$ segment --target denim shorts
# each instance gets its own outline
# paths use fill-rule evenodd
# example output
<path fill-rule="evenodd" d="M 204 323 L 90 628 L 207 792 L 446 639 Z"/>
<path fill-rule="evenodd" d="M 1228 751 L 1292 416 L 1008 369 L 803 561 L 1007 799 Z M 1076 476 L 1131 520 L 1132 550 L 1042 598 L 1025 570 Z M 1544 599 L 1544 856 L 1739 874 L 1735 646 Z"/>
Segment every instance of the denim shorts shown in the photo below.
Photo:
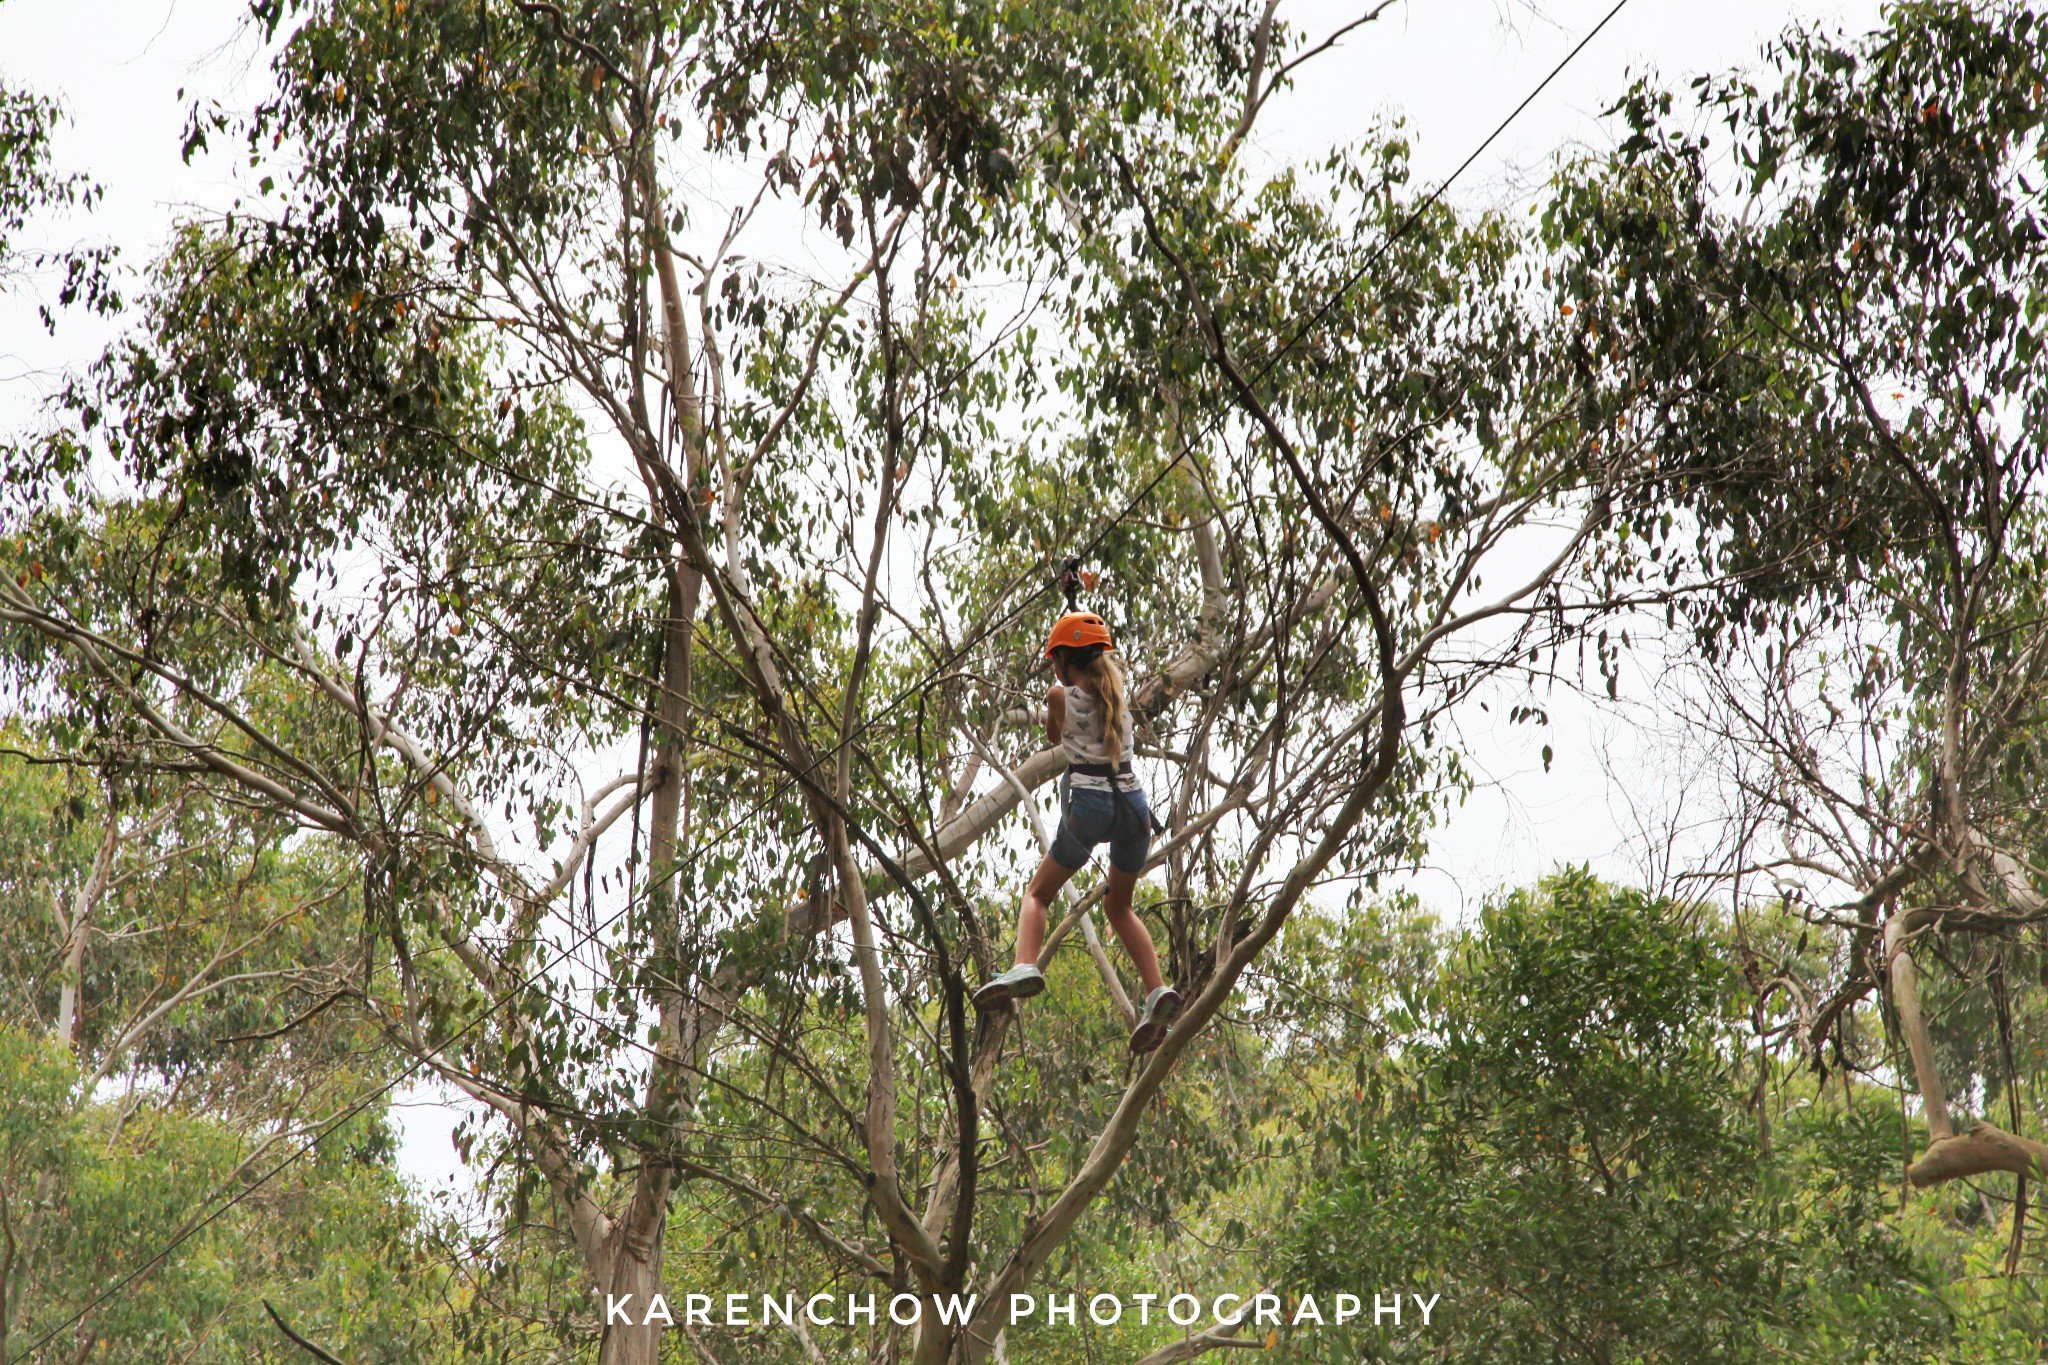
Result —
<path fill-rule="evenodd" d="M 1144 790 L 1135 787 L 1118 793 L 1089 789 L 1073 789 L 1049 855 L 1070 872 L 1083 867 L 1098 844 L 1109 842 L 1111 867 L 1135 875 L 1143 872 L 1151 839 L 1149 808 Z"/>

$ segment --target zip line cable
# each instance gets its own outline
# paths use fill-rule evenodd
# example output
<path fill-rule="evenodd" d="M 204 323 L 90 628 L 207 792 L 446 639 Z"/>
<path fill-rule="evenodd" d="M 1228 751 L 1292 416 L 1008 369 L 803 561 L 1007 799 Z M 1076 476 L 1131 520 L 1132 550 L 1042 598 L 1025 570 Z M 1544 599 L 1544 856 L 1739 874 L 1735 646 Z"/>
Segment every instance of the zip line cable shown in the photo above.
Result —
<path fill-rule="evenodd" d="M 1367 273 L 1487 150 L 1630 1 L 1618 0 L 1440 185 L 1423 197 L 1350 275 L 1250 376 L 1251 382 L 1261 380 L 1364 279 Z M 966 656 L 969 651 L 1030 609 L 1050 589 L 1043 583 L 1017 607 L 971 637 L 881 711 L 858 726 L 849 741 L 895 711 L 907 697 L 925 689 Z M 1090 556 L 1135 511 L 1194 448 L 1217 432 L 1224 417 L 1219 412 L 1203 425 L 1085 545 L 1078 557 Z"/>
<path fill-rule="evenodd" d="M 615 925 L 657 886 L 652 881 L 603 922 L 581 932 L 578 938 L 475 1014 L 464 1026 L 331 1119 L 294 1151 L 204 1217 L 185 1226 L 147 1260 L 28 1345 L 22 1355 L 29 1356 L 154 1269 L 187 1240 L 225 1216 L 248 1197 L 315 1150 L 321 1141 L 399 1086 L 495 1014 L 575 952 Z M 1252 381 L 1262 379 L 1312 330 L 1338 306 L 1374 266 L 1630 2 L 1618 0 L 1438 187 L 1429 192 L 1328 299 L 1253 372 Z M 964 659 L 970 651 L 1022 616 L 1051 588 L 1042 583 L 1012 609 L 978 631 L 846 736 L 842 744 L 851 744 Z M 1082 557 L 1094 553 L 1201 441 L 1216 433 L 1223 419 L 1220 413 L 1204 424 L 1083 546 Z M 781 798 L 802 776 L 792 772 L 780 778 L 770 794 L 723 827 L 706 852 Z M 663 879 L 678 877 L 694 861 L 668 868 Z M 595 844 L 584 855 L 595 857 Z"/>

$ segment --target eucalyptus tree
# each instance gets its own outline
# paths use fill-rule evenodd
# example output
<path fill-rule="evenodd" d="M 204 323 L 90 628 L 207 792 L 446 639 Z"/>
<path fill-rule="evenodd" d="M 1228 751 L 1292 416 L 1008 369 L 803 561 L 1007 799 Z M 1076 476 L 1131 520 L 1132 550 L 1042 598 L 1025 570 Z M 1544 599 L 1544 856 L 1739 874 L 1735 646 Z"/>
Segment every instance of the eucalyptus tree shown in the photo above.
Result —
<path fill-rule="evenodd" d="M 283 1149 L 302 1121 L 312 1126 L 353 1101 L 364 1079 L 391 1068 L 362 1062 L 375 1037 L 333 1006 L 361 990 L 366 952 L 357 930 L 356 877 L 321 849 L 283 850 L 293 826 L 265 812 L 209 801 L 202 787 L 181 776 L 161 786 L 123 771 L 119 749 L 101 773 L 59 767 L 51 760 L 55 737 L 0 728 L 7 757 L 0 769 L 0 955 L 7 967 L 0 1016 L 11 1027 L 53 1039 L 78 1070 L 73 1106 L 82 1109 L 117 1089 L 128 1111 L 160 1105 L 191 1110 L 258 1134 L 251 1161 Z"/>
<path fill-rule="evenodd" d="M 179 1253 L 152 1265 L 167 1233 L 192 1217 L 192 1191 L 243 1188 L 284 1143 L 253 1152 L 241 1117 L 206 1113 L 193 1103 L 146 1103 L 136 1094 L 80 1098 L 81 1066 L 44 1033 L 0 1020 L 0 1318 L 0 1349 L 10 1361 L 94 1360 L 125 1365 L 174 1359 L 211 1364 L 280 1357 L 279 1320 L 305 1340 L 354 1360 L 468 1359 L 440 1334 L 437 1319 L 454 1278 L 434 1257 L 432 1220 L 414 1203 L 393 1163 L 394 1137 L 382 1114 L 361 1115 L 344 1125 L 315 1159 L 296 1165 L 195 1233 Z M 146 1270 L 127 1289 L 68 1322 L 70 1315 L 112 1281 Z"/>
<path fill-rule="evenodd" d="M 1931 1142 L 1909 1170 L 1917 1185 L 1999 1170 L 2039 1176 L 2046 1147 L 2020 1134 L 2003 966 L 2044 915 L 2038 785 L 2044 671 L 2042 433 L 2048 429 L 2048 290 L 2048 44 L 2038 15 L 2023 5 L 1900 5 L 1882 30 L 1854 42 L 1796 30 L 1768 50 L 1765 74 L 1701 79 L 1692 111 L 1645 84 L 1618 105 L 1629 132 L 1617 152 L 1569 184 L 1550 220 L 1583 333 L 1578 352 L 1617 406 L 1631 403 L 1626 356 L 1687 382 L 1654 415 L 1664 485 L 1684 507 L 1678 530 L 1740 586 L 1693 602 L 1689 617 L 1717 686 L 1711 723 L 1728 743 L 1740 812 L 1735 872 L 1776 877 L 1840 943 L 1835 976 L 1812 994 L 1800 974 L 1757 962 L 1760 979 L 1788 999 L 1809 1061 L 1876 1067 L 1881 1056 L 1846 1039 L 1859 1002 L 1882 990 L 1893 1066 L 1910 1066 Z M 1950 1112 L 1960 1069 L 2006 1091 L 2009 1132 L 1987 1120 L 1959 1132 Z M 1980 984 L 1950 996 L 1951 1018 L 1936 1026 L 1922 1005 L 1919 959 L 1961 960 Z"/>
<path fill-rule="evenodd" d="M 63 422 L 10 451 L 8 498 L 23 517 L 0 594 L 21 694 L 80 737 L 285 822 L 354 870 L 384 1044 L 488 1110 L 516 1221 L 542 1220 L 588 1294 L 555 1311 L 608 1362 L 656 1360 L 670 1209 L 684 1196 L 753 1240 L 765 1209 L 817 1272 L 916 1298 L 922 1321 L 828 1344 L 877 1358 L 977 1362 L 999 1348 L 1007 1309 L 1097 1206 L 1132 1162 L 1198 1192 L 1186 1160 L 1150 1151 L 1181 1074 L 1228 1051 L 1211 1033 L 1254 960 L 1311 897 L 1332 901 L 1419 857 L 1436 804 L 1462 780 L 1447 718 L 1478 690 L 1536 669 L 1639 590 L 1642 565 L 1599 542 L 1617 500 L 1647 505 L 1644 438 L 1601 421 L 1516 230 L 1406 192 L 1406 141 L 1389 127 L 1320 166 L 1263 173 L 1244 154 L 1257 118 L 1331 36 L 1290 31 L 1271 4 L 747 6 L 262 0 L 253 15 L 276 49 L 276 93 L 247 117 L 197 110 L 186 144 L 246 147 L 261 192 L 222 220 L 191 225 L 161 263 L 139 325 L 70 395 Z M 1076 1058 L 1008 1012 L 975 1018 L 965 996 L 1000 949 L 1029 807 L 1062 760 L 1021 737 L 1055 549 L 1083 551 L 1135 674 L 1141 754 L 1161 764 L 1171 818 L 1151 857 L 1186 1008 L 1158 1052 L 1136 1063 Z M 1090 1001 L 1128 1011 L 1112 960 L 1095 950 Z M 1047 943 L 1095 942 L 1089 890 Z"/>

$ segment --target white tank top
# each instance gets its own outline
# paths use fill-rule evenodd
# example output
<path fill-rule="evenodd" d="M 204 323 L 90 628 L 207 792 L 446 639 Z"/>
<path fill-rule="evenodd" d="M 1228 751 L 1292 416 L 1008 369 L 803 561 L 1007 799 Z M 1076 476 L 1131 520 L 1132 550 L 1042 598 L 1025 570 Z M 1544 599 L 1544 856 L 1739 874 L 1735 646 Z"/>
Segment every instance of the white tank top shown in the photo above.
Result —
<path fill-rule="evenodd" d="M 1068 763 L 1097 765 L 1110 763 L 1103 709 L 1095 697 L 1079 684 L 1065 687 L 1065 712 L 1061 744 Z M 1112 790 L 1110 779 L 1076 772 L 1070 774 L 1069 781 L 1072 789 Z M 1132 720 L 1127 704 L 1122 721 L 1118 762 L 1132 758 Z M 1133 778 L 1125 777 L 1119 780 L 1124 791 L 1131 789 Z"/>

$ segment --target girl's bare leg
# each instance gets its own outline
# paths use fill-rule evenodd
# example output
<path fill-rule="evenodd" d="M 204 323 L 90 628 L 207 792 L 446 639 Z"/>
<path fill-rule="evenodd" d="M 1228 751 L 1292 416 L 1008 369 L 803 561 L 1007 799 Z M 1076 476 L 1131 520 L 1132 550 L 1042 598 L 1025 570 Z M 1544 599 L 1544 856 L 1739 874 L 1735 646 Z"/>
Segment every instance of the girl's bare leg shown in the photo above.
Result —
<path fill-rule="evenodd" d="M 1130 957 L 1147 994 L 1163 985 L 1154 945 L 1148 930 L 1133 910 L 1133 893 L 1139 874 L 1124 872 L 1113 867 L 1108 870 L 1104 901 L 1108 921 Z"/>
<path fill-rule="evenodd" d="M 1015 965 L 1034 965 L 1041 951 L 1046 932 L 1049 907 L 1062 888 L 1074 874 L 1047 854 L 1042 860 L 1024 896 L 1018 924 Z"/>

